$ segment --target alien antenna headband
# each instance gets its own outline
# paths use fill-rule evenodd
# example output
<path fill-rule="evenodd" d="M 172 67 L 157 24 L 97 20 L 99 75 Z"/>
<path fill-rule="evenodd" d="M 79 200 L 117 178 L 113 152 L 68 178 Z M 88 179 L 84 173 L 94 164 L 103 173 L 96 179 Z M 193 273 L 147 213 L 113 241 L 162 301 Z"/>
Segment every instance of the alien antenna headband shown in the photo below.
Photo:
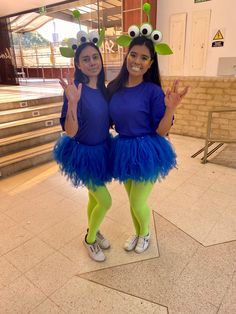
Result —
<path fill-rule="evenodd" d="M 137 25 L 131 25 L 128 29 L 128 35 L 122 35 L 116 39 L 117 44 L 124 47 L 130 46 L 129 45 L 133 39 L 139 36 L 144 36 L 151 39 L 153 42 L 156 53 L 160 55 L 169 55 L 173 53 L 170 47 L 165 43 L 161 43 L 162 39 L 162 34 L 160 30 L 153 30 L 153 28 L 151 24 L 150 23 L 150 13 L 151 5 L 148 3 L 144 3 L 143 6 L 143 11 L 147 14 L 148 18 L 148 22 L 147 23 L 143 23 L 140 27 Z"/>
<path fill-rule="evenodd" d="M 77 38 L 69 38 L 67 41 L 67 47 L 60 47 L 59 49 L 62 56 L 69 58 L 74 58 L 75 54 L 75 51 L 79 45 L 80 45 L 87 42 L 91 42 L 95 44 L 96 46 L 100 47 L 104 39 L 105 34 L 105 30 L 103 27 L 99 32 L 95 31 L 92 31 L 88 33 L 85 33 L 87 32 L 81 30 L 80 19 L 80 13 L 77 9 L 72 12 L 73 17 L 79 22 L 80 31 L 77 34 Z"/>

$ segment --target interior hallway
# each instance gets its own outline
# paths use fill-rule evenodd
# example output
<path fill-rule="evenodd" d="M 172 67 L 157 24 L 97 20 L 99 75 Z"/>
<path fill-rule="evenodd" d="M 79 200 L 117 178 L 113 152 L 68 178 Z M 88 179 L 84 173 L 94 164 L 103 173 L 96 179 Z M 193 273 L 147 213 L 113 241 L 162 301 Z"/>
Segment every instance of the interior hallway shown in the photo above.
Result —
<path fill-rule="evenodd" d="M 236 201 L 235 196 L 236 170 L 210 163 L 204 165 L 200 163 L 200 155 L 194 159 L 189 157 L 204 145 L 204 140 L 187 137 L 172 135 L 171 140 L 175 146 L 178 157 L 178 170 L 173 170 L 166 180 L 156 184 L 149 201 L 152 212 L 151 228 L 152 232 L 152 241 L 149 250 L 143 254 L 127 253 L 122 249 L 126 237 L 133 232 L 126 194 L 122 186 L 116 182 L 112 182 L 109 186 L 113 201 L 113 205 L 104 222 L 101 229 L 112 243 L 111 249 L 106 252 L 107 258 L 106 263 L 96 263 L 89 259 L 82 243 L 86 227 L 86 215 L 87 193 L 85 188 L 75 189 L 59 174 L 57 164 L 51 162 L 0 181 L 0 313 L 118 313 L 149 313 L 200 314 L 223 313 L 231 314 L 236 312 Z M 57 81 L 22 80 L 22 86 L 0 86 L 0 102 L 33 99 L 63 94 Z"/>
<path fill-rule="evenodd" d="M 133 252 L 127 253 L 122 249 L 123 243 L 132 229 L 126 194 L 122 186 L 115 181 L 108 186 L 113 200 L 113 205 L 100 230 L 111 240 L 112 246 L 106 253 L 107 259 L 104 263 L 97 263 L 90 260 L 82 244 L 86 228 L 86 213 L 87 193 L 85 188 L 74 189 L 59 173 L 57 165 L 52 162 L 0 181 L 0 296 L 0 313 L 61 313 L 89 313 L 180 314 L 236 314 L 236 201 L 235 196 L 236 170 L 210 163 L 204 165 L 200 163 L 200 157 L 193 160 L 190 156 L 203 146 L 204 140 L 180 136 L 172 135 L 171 140 L 175 146 L 178 157 L 178 170 L 173 170 L 166 180 L 156 184 L 149 201 L 153 216 L 152 225 L 152 245 L 145 253 L 138 255 Z"/>

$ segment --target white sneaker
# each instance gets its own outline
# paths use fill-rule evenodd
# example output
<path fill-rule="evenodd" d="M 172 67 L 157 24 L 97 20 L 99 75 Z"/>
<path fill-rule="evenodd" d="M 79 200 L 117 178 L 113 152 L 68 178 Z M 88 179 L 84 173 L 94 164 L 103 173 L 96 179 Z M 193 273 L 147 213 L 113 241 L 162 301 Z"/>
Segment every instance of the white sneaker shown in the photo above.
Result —
<path fill-rule="evenodd" d="M 98 231 L 96 235 L 96 240 L 99 245 L 101 249 L 108 249 L 110 246 L 110 244 L 108 240 L 102 235 L 100 231 Z"/>
<path fill-rule="evenodd" d="M 126 241 L 124 245 L 124 249 L 127 251 L 131 251 L 135 248 L 138 241 L 138 237 L 139 238 L 137 235 L 133 235 L 129 237 Z"/>
<path fill-rule="evenodd" d="M 135 252 L 137 253 L 141 253 L 145 251 L 149 246 L 150 242 L 150 232 L 148 235 L 144 236 L 139 236 L 138 239 L 137 244 L 135 248 Z"/>
<path fill-rule="evenodd" d="M 102 250 L 96 240 L 93 244 L 88 244 L 86 241 L 86 236 L 85 239 L 83 243 L 87 250 L 90 257 L 94 260 L 98 262 L 102 262 L 105 261 L 106 258 Z"/>

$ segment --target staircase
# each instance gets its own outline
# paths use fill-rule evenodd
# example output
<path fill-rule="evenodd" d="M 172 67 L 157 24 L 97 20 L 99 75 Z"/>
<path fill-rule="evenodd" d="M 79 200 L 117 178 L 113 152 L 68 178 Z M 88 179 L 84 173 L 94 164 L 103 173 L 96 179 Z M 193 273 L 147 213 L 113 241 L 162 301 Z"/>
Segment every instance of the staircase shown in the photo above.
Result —
<path fill-rule="evenodd" d="M 54 96 L 45 98 L 7 103 L 0 103 L 0 179 L 14 174 L 20 171 L 52 160 L 52 150 L 56 140 L 60 136 L 61 130 L 59 120 L 62 103 L 62 96 Z"/>

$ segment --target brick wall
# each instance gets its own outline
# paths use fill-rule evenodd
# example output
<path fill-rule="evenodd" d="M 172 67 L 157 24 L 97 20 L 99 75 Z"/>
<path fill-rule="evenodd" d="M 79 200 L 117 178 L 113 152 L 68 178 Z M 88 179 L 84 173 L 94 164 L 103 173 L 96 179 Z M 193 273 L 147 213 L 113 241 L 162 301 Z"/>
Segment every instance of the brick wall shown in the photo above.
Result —
<path fill-rule="evenodd" d="M 236 78 L 200 77 L 162 77 L 162 85 L 164 90 L 172 86 L 174 80 L 176 79 L 180 80 L 180 90 L 186 86 L 190 86 L 189 92 L 182 101 L 182 102 L 175 115 L 175 122 L 171 130 L 172 133 L 202 138 L 206 135 L 208 111 L 213 110 L 232 108 L 236 110 Z M 232 112 L 228 113 L 215 113 L 213 116 L 212 131 L 211 136 L 229 139 L 236 139 L 236 112 Z"/>

